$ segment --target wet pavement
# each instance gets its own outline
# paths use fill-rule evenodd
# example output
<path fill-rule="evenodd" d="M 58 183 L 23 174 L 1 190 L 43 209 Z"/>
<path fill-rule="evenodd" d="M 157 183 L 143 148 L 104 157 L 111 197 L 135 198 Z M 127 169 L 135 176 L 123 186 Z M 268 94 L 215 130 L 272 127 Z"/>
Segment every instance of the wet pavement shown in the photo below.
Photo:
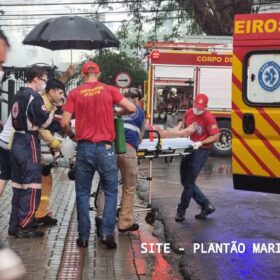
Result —
<path fill-rule="evenodd" d="M 27 272 L 23 278 L 27 280 L 34 279 L 56 279 L 64 246 L 64 242 L 68 229 L 69 223 L 74 205 L 75 194 L 74 189 L 74 184 L 68 180 L 65 180 L 67 174 L 65 170 L 62 170 L 54 173 L 53 182 L 52 209 L 55 216 L 58 220 L 58 226 L 39 228 L 46 233 L 43 238 L 27 239 L 18 239 L 13 236 L 8 236 L 8 224 L 11 207 L 12 190 L 10 185 L 7 186 L 3 196 L 0 199 L 0 211 L 1 215 L 0 232 L 1 232 L 0 239 L 6 245 L 15 250 L 22 259 L 26 268 Z"/>
<path fill-rule="evenodd" d="M 231 173 L 231 158 L 210 158 L 197 181 L 198 184 L 216 208 L 216 212 L 209 216 L 207 220 L 197 220 L 193 217 L 201 211 L 193 200 L 186 214 L 186 220 L 182 223 L 176 223 L 174 219 L 176 212 L 176 208 L 180 198 L 182 187 L 179 182 L 179 158 L 175 158 L 171 164 L 165 164 L 162 159 L 153 160 L 153 180 L 152 205 L 160 211 L 154 226 L 154 232 L 161 241 L 171 244 L 172 252 L 164 255 L 167 261 L 187 279 L 215 280 L 262 279 L 280 279 L 280 245 L 279 218 L 280 214 L 279 195 L 235 190 L 233 188 Z M 141 173 L 147 172 L 148 167 L 146 163 L 141 169 Z M 139 193 L 147 197 L 147 192 L 140 188 Z M 234 245 L 242 244 L 238 251 L 234 250 Z M 258 246 L 257 253 L 253 250 Z M 217 249 L 220 245 L 221 250 Z"/>
<path fill-rule="evenodd" d="M 152 206 L 160 211 L 153 226 L 145 222 L 146 212 L 135 212 L 136 221 L 140 224 L 140 230 L 133 233 L 120 234 L 115 232 L 118 245 L 116 250 L 105 249 L 96 235 L 94 225 L 94 218 L 95 212 L 91 212 L 92 228 L 89 246 L 86 250 L 76 246 L 77 230 L 74 183 L 68 180 L 67 173 L 69 169 L 59 168 L 53 170 L 53 192 L 51 202 L 51 208 L 58 221 L 58 225 L 51 227 L 40 227 L 45 233 L 44 238 L 34 239 L 17 239 L 7 234 L 10 209 L 11 189 L 9 185 L 0 199 L 0 238 L 6 246 L 13 248 L 22 259 L 28 272 L 21 278 L 25 280 L 56 279 L 101 279 L 122 279 L 126 280 L 135 279 L 173 279 L 225 280 L 252 279 L 280 279 L 280 266 L 279 199 L 279 195 L 241 191 L 234 190 L 232 184 L 230 159 L 210 158 L 197 182 L 218 210 L 205 221 L 195 219 L 194 215 L 200 212 L 199 207 L 192 201 L 186 215 L 186 221 L 182 223 L 175 223 L 174 218 L 182 189 L 179 183 L 179 158 L 174 158 L 173 162 L 167 165 L 162 158 L 153 160 Z M 221 252 L 209 251 L 214 246 L 223 246 L 243 243 L 246 251 L 240 253 L 233 252 L 225 253 L 225 246 Z M 171 245 L 171 253 L 153 252 L 151 245 L 160 242 Z M 140 197 L 148 198 L 147 181 L 140 180 L 138 190 Z M 263 250 L 258 253 L 254 253 L 252 247 L 260 243 L 263 247 L 275 245 L 275 252 L 267 252 Z M 148 161 L 140 165 L 140 177 L 147 177 Z M 149 245 L 147 253 L 140 253 L 144 243 Z M 200 248 L 194 252 L 195 245 Z"/>
<path fill-rule="evenodd" d="M 58 225 L 51 227 L 39 227 L 45 234 L 43 238 L 27 239 L 18 239 L 13 236 L 8 236 L 8 223 L 11 207 L 11 203 L 12 191 L 10 185 L 7 186 L 3 196 L 0 199 L 0 240 L 7 246 L 13 249 L 22 259 L 27 271 L 22 280 L 32 280 L 73 279 L 77 280 L 82 279 L 86 280 L 95 279 L 101 280 L 112 279 L 120 279 L 129 280 L 138 279 L 142 280 L 151 279 L 180 279 L 180 275 L 173 271 L 173 270 L 163 257 L 161 253 L 146 255 L 141 253 L 141 242 L 158 242 L 156 238 L 152 236 L 153 227 L 149 225 L 145 222 L 145 212 L 140 212 L 135 214 L 136 221 L 140 224 L 140 230 L 132 233 L 119 234 L 116 229 L 115 234 L 118 245 L 117 250 L 107 250 L 101 243 L 95 232 L 95 227 L 94 223 L 95 211 L 91 212 L 92 229 L 88 248 L 79 248 L 76 244 L 77 230 L 74 183 L 67 178 L 68 169 L 60 168 L 53 170 L 53 190 L 51 200 L 51 207 L 54 217 L 58 219 Z M 95 180 L 93 187 L 98 185 Z M 91 199 L 91 205 L 93 205 L 93 199 Z"/>

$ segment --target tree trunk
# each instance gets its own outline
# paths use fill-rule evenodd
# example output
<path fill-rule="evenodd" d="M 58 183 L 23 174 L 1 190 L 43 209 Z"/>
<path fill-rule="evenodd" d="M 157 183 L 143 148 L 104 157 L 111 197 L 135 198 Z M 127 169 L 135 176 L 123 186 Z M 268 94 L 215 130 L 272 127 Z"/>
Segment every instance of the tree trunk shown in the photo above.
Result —
<path fill-rule="evenodd" d="M 180 7 L 184 9 L 189 15 L 194 17 L 195 21 L 207 35 L 232 35 L 233 31 L 233 22 L 234 14 L 242 14 L 251 12 L 252 4 L 252 0 L 176 0 Z"/>

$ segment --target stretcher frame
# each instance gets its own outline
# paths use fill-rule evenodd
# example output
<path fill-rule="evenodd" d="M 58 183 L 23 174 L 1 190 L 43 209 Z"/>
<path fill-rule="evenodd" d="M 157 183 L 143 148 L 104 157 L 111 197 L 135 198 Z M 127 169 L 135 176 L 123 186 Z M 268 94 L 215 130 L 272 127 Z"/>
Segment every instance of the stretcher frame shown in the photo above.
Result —
<path fill-rule="evenodd" d="M 159 158 L 172 158 L 176 156 L 185 156 L 191 154 L 193 150 L 192 141 L 185 138 L 181 138 L 184 142 L 184 139 L 189 141 L 189 144 L 184 147 L 180 146 L 179 148 L 166 146 L 162 145 L 162 139 L 158 131 L 154 130 L 145 130 L 149 135 L 153 135 L 153 137 L 149 139 L 143 139 L 147 141 L 154 142 L 154 147 L 144 147 L 140 145 L 137 154 L 137 159 L 138 167 L 144 160 L 149 159 L 148 168 L 148 177 L 136 177 L 139 179 L 143 179 L 148 181 L 148 201 L 147 205 L 137 204 L 134 205 L 134 212 L 150 212 L 152 219 L 155 215 L 155 211 L 152 207 L 152 191 L 153 169 L 153 160 Z M 92 192 L 90 196 L 94 198 L 94 205 L 97 210 L 97 198 L 101 185 L 100 179 L 96 190 Z M 57 160 L 62 156 L 55 156 L 54 153 L 42 151 L 42 154 L 52 154 L 53 160 L 53 167 L 58 166 Z M 75 163 L 73 159 L 68 162 L 70 168 Z M 175 152 L 179 149 L 184 149 L 184 152 Z M 147 214 L 146 220 L 149 223 L 147 220 L 151 221 L 150 220 Z M 156 141 L 154 141 L 154 134 L 156 134 Z M 94 211 L 94 207 L 90 207 L 90 210 Z M 121 180 L 120 178 L 119 184 L 121 184 Z"/>
<path fill-rule="evenodd" d="M 152 133 L 157 135 L 157 142 L 154 149 L 149 149 L 141 148 L 141 144 L 137 152 L 138 167 L 145 159 L 149 159 L 148 168 L 148 177 L 138 177 L 138 179 L 143 179 L 148 181 L 148 205 L 140 205 L 138 204 L 134 205 L 134 212 L 141 212 L 146 211 L 148 212 L 152 210 L 152 191 L 153 169 L 152 164 L 153 159 L 162 158 L 172 158 L 176 156 L 185 156 L 191 154 L 193 150 L 191 143 L 189 139 L 190 145 L 184 147 L 184 152 L 176 152 L 176 147 L 162 147 L 162 140 L 158 131 L 154 130 L 147 130 L 146 133 Z M 182 147 L 179 148 L 182 149 Z"/>

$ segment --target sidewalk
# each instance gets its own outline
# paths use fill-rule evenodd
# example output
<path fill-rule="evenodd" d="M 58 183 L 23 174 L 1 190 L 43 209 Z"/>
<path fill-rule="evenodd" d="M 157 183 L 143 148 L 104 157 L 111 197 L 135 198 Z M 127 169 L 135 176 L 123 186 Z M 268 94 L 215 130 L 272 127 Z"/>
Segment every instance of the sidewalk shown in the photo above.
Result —
<path fill-rule="evenodd" d="M 164 276 L 165 271 L 162 271 L 162 264 L 165 264 L 166 273 L 170 272 L 165 261 L 158 256 L 148 256 L 141 253 L 141 240 L 156 240 L 152 235 L 152 227 L 146 224 L 144 220 L 146 213 L 136 214 L 137 223 L 140 223 L 140 230 L 134 233 L 119 234 L 116 230 L 116 236 L 118 247 L 116 250 L 111 250 L 105 249 L 97 237 L 95 232 L 94 219 L 95 212 L 91 212 L 92 227 L 89 247 L 85 249 L 76 246 L 77 230 L 75 203 L 75 199 L 74 182 L 69 180 L 67 176 L 68 169 L 60 168 L 53 171 L 53 190 L 51 202 L 51 208 L 54 214 L 54 217 L 58 219 L 58 225 L 51 227 L 40 227 L 45 233 L 44 238 L 30 239 L 18 239 L 13 236 L 8 236 L 8 223 L 10 214 L 12 191 L 10 185 L 7 186 L 3 196 L 0 199 L 0 238 L 4 243 L 15 251 L 22 259 L 26 268 L 27 272 L 23 278 L 24 280 L 59 279 L 73 279 L 77 280 L 82 279 L 119 279 L 129 280 L 138 279 L 176 279 L 170 276 Z M 93 199 L 91 199 L 91 205 L 93 205 Z"/>

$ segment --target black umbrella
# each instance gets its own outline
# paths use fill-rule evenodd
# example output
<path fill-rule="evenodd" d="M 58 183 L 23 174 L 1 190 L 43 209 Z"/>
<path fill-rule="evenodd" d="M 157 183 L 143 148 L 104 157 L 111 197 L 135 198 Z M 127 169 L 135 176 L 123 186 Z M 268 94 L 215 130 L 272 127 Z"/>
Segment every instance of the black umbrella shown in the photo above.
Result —
<path fill-rule="evenodd" d="M 23 41 L 23 44 L 38 46 L 53 50 L 78 49 L 85 49 L 89 50 L 96 49 L 100 49 L 110 47 L 119 47 L 120 43 L 114 34 L 102 23 L 77 16 L 61 16 L 63 17 L 51 18 L 46 20 L 38 24 L 26 37 Z"/>

